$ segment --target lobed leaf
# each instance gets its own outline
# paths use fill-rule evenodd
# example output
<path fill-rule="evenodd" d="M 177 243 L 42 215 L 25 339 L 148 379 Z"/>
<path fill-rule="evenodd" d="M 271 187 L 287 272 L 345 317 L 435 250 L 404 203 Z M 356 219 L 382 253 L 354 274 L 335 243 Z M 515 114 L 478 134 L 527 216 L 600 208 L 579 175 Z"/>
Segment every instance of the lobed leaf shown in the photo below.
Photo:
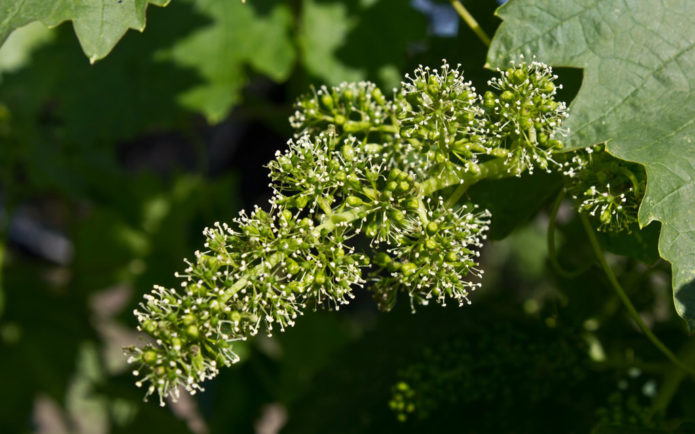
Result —
<path fill-rule="evenodd" d="M 92 63 L 106 56 L 113 48 L 129 28 L 143 31 L 145 27 L 145 12 L 148 5 L 165 6 L 170 0 L 103 0 L 93 1 L 55 0 L 51 1 L 37 0 L 9 0 L 0 5 L 0 16 L 4 17 L 0 23 L 0 43 L 5 41 L 13 30 L 35 21 L 40 21 L 49 26 L 55 26 L 65 21 L 72 21 L 74 29 L 84 52 Z"/>

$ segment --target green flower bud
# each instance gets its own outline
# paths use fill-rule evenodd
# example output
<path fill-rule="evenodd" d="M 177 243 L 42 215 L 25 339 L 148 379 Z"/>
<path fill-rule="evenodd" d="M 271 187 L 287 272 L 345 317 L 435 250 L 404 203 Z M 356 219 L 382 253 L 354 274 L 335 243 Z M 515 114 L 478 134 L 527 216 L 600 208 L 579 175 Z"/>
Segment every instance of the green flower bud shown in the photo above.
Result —
<path fill-rule="evenodd" d="M 344 144 L 342 148 L 341 153 L 343 157 L 346 161 L 350 161 L 354 160 L 355 152 L 353 148 L 350 144 L 346 143 L 347 144 Z"/>
<path fill-rule="evenodd" d="M 415 197 L 409 197 L 405 202 L 405 208 L 410 211 L 417 211 L 419 208 L 419 202 L 417 198 Z"/>
<path fill-rule="evenodd" d="M 515 94 L 510 91 L 507 90 L 507 91 L 502 92 L 501 96 L 500 94 L 500 99 L 505 102 L 509 102 L 515 99 Z"/>
<path fill-rule="evenodd" d="M 401 271 L 404 276 L 409 276 L 416 272 L 417 268 L 416 264 L 409 262 L 405 262 L 407 263 L 403 263 L 401 267 Z"/>
<path fill-rule="evenodd" d="M 436 222 L 432 221 L 430 221 L 426 226 L 426 231 L 428 235 L 432 235 L 436 234 L 439 228 L 438 224 Z"/>
<path fill-rule="evenodd" d="M 186 329 L 186 332 L 188 336 L 195 339 L 198 338 L 199 334 L 199 331 L 197 326 L 193 325 L 189 325 Z"/>
<path fill-rule="evenodd" d="M 322 271 L 317 271 L 314 275 L 313 279 L 313 283 L 318 286 L 324 285 L 325 284 L 327 279 L 325 273 Z"/>
<path fill-rule="evenodd" d="M 361 198 L 352 195 L 347 197 L 346 201 L 349 206 L 356 207 L 361 205 L 364 204 L 364 203 Z"/>
<path fill-rule="evenodd" d="M 150 365 L 155 363 L 157 359 L 157 353 L 153 350 L 147 350 L 142 353 L 142 361 L 147 364 L 151 364 Z"/>
<path fill-rule="evenodd" d="M 292 275 L 295 275 L 301 271 L 301 267 L 297 264 L 297 262 L 290 258 L 285 261 L 286 263 L 287 272 Z"/>
<path fill-rule="evenodd" d="M 328 94 L 325 94 L 321 95 L 321 101 L 324 106 L 330 110 L 332 110 L 334 106 L 333 102 L 333 98 Z"/>
<path fill-rule="evenodd" d="M 527 76 L 523 69 L 517 69 L 511 74 L 510 81 L 515 84 L 520 84 L 524 82 L 527 78 Z"/>

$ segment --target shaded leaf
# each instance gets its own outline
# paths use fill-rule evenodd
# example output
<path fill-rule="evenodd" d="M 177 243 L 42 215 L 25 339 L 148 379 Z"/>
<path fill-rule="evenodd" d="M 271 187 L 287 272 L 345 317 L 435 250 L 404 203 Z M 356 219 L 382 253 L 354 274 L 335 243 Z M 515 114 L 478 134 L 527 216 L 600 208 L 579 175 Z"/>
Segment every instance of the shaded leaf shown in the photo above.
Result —
<path fill-rule="evenodd" d="M 295 53 L 289 34 L 293 21 L 291 10 L 284 2 L 269 0 L 254 1 L 244 5 L 239 1 L 215 0 L 189 1 L 195 13 L 209 19 L 209 24 L 198 29 L 180 40 L 168 50 L 164 50 L 157 54 L 157 58 L 171 61 L 179 65 L 196 71 L 203 80 L 201 84 L 188 89 L 177 98 L 185 108 L 202 112 L 212 122 L 219 122 L 239 100 L 241 90 L 246 81 L 245 65 L 251 65 L 255 70 L 268 76 L 275 81 L 284 81 L 289 75 L 295 62 Z M 266 8 L 260 11 L 254 8 Z"/>
<path fill-rule="evenodd" d="M 400 83 L 400 71 L 404 68 L 406 59 L 414 44 L 426 37 L 426 21 L 424 16 L 401 1 L 395 0 L 357 1 L 328 1 L 304 0 L 302 9 L 301 24 L 298 36 L 299 45 L 303 56 L 302 61 L 307 71 L 322 82 L 334 85 L 344 81 L 356 81 L 367 78 L 378 82 L 388 89 Z"/>

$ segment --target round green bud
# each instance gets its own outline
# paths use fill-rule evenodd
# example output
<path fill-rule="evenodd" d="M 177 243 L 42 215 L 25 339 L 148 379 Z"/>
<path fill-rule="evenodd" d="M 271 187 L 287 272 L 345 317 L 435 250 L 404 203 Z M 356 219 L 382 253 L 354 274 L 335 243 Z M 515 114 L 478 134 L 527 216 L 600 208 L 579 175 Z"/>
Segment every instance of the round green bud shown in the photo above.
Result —
<path fill-rule="evenodd" d="M 544 85 L 543 89 L 545 93 L 550 94 L 556 89 L 556 88 L 553 82 L 549 81 Z"/>
<path fill-rule="evenodd" d="M 360 185 L 360 181 L 358 177 L 353 173 L 351 173 L 347 175 L 347 182 L 351 184 L 351 185 L 355 187 L 359 187 Z"/>
<path fill-rule="evenodd" d="M 182 316 L 182 323 L 187 326 L 195 323 L 197 321 L 196 320 L 195 316 L 189 314 Z"/>
<path fill-rule="evenodd" d="M 334 116 L 334 123 L 338 125 L 343 125 L 346 121 L 346 117 L 340 114 L 338 114 Z"/>
<path fill-rule="evenodd" d="M 383 252 L 378 252 L 374 257 L 374 263 L 379 266 L 383 267 L 387 265 L 392 262 L 391 258 L 387 253 Z"/>
<path fill-rule="evenodd" d="M 457 262 L 458 260 L 458 256 L 453 252 L 448 252 L 445 257 L 446 262 L 452 263 L 453 262 Z"/>
<path fill-rule="evenodd" d="M 527 76 L 523 69 L 516 69 L 512 74 L 510 77 L 511 82 L 515 84 L 520 84 L 524 82 L 526 80 Z"/>
<path fill-rule="evenodd" d="M 295 206 L 300 209 L 306 207 L 307 203 L 308 205 L 309 198 L 305 196 L 296 196 L 294 202 Z"/>
<path fill-rule="evenodd" d="M 429 250 L 433 250 L 437 248 L 438 247 L 438 243 L 433 239 L 432 238 L 428 238 L 425 242 L 425 247 Z"/>
<path fill-rule="evenodd" d="M 361 205 L 364 203 L 361 198 L 358 197 L 353 195 L 349 195 L 346 200 L 347 204 L 353 207 L 356 207 Z"/>
<path fill-rule="evenodd" d="M 196 339 L 194 338 L 198 338 L 199 335 L 199 331 L 197 326 L 193 325 L 189 325 L 186 329 L 186 334 L 190 337 Z"/>
<path fill-rule="evenodd" d="M 180 338 L 176 337 L 174 338 L 172 338 L 171 343 L 172 348 L 176 351 L 179 351 L 182 347 L 182 341 Z"/>
<path fill-rule="evenodd" d="M 417 267 L 414 263 L 410 262 L 404 262 L 401 267 L 401 271 L 404 276 L 409 276 L 415 273 L 417 269 Z"/>
<path fill-rule="evenodd" d="M 325 94 L 321 95 L 321 101 L 323 105 L 329 109 L 333 109 L 333 98 L 328 94 Z"/>
<path fill-rule="evenodd" d="M 389 213 L 391 220 L 392 218 L 393 222 L 399 225 L 403 225 L 405 223 L 406 219 L 405 214 L 400 210 L 393 210 Z"/>
<path fill-rule="evenodd" d="M 399 182 L 397 187 L 397 191 L 402 192 L 406 192 L 410 190 L 411 186 L 409 182 L 404 180 Z"/>
<path fill-rule="evenodd" d="M 301 288 L 302 288 L 297 281 L 291 281 L 286 287 L 288 291 L 294 292 L 296 293 L 301 292 Z"/>
<path fill-rule="evenodd" d="M 293 216 L 292 212 L 286 209 L 282 211 L 282 216 L 287 222 L 291 221 Z"/>
<path fill-rule="evenodd" d="M 509 102 L 513 100 L 515 96 L 513 92 L 506 90 L 500 95 L 500 98 L 502 101 Z"/>
<path fill-rule="evenodd" d="M 301 271 L 301 267 L 297 264 L 297 262 L 290 258 L 285 261 L 286 265 L 287 272 L 292 275 L 295 275 Z"/>
<path fill-rule="evenodd" d="M 145 320 L 142 325 L 143 330 L 148 333 L 148 334 L 153 335 L 157 329 L 157 326 L 155 322 L 151 320 Z"/>
<path fill-rule="evenodd" d="M 242 318 L 241 314 L 237 311 L 232 311 L 229 315 L 230 320 L 236 323 L 238 323 Z"/>
<path fill-rule="evenodd" d="M 217 300 L 212 300 L 209 304 L 209 309 L 214 312 L 219 312 L 221 309 L 221 305 L 219 301 Z"/>
<path fill-rule="evenodd" d="M 313 279 L 313 283 L 318 286 L 321 286 L 325 284 L 327 279 L 325 273 L 322 271 L 317 271 L 314 275 Z"/>
<path fill-rule="evenodd" d="M 388 179 L 389 181 L 393 181 L 398 180 L 402 173 L 403 173 L 402 170 L 398 169 L 399 168 L 394 168 L 389 172 Z"/>
<path fill-rule="evenodd" d="M 398 182 L 396 181 L 391 181 L 387 183 L 385 187 L 385 190 L 389 191 L 393 191 L 397 189 L 398 187 Z"/>
<path fill-rule="evenodd" d="M 428 235 L 432 235 L 436 234 L 439 228 L 438 224 L 436 222 L 432 221 L 430 221 L 426 226 L 426 231 Z"/>
<path fill-rule="evenodd" d="M 346 88 L 343 92 L 343 97 L 349 102 L 353 100 L 354 98 L 354 93 L 351 88 Z"/>
<path fill-rule="evenodd" d="M 156 362 L 157 358 L 157 353 L 153 350 L 147 350 L 142 353 L 142 361 L 147 364 L 152 364 Z"/>

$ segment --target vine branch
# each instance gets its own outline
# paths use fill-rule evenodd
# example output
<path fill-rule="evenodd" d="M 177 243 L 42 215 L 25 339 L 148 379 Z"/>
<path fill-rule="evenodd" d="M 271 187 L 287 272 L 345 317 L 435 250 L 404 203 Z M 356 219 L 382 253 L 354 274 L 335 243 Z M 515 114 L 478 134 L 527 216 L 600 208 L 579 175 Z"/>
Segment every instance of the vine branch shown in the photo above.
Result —
<path fill-rule="evenodd" d="M 609 281 L 631 316 L 638 326 L 652 343 L 674 364 L 687 374 L 695 378 L 695 370 L 685 364 L 655 335 L 642 319 L 634 306 L 619 282 L 613 271 L 608 264 L 604 255 L 602 248 L 588 219 L 584 214 L 578 213 L 593 250 L 600 265 Z"/>

